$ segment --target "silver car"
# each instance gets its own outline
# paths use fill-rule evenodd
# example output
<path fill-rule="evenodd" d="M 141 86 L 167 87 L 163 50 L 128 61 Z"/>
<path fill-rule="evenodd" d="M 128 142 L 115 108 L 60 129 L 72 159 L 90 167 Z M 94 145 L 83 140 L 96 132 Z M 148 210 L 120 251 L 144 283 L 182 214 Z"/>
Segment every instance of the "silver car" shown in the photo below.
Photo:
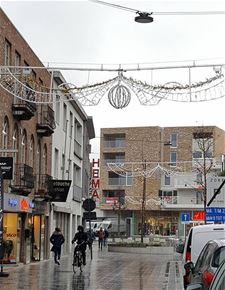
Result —
<path fill-rule="evenodd" d="M 209 290 L 225 290 L 225 260 L 222 261 L 218 269 L 216 271 L 214 275 L 214 277 L 211 283 Z M 186 289 L 189 290 L 201 290 L 205 289 L 202 287 L 204 287 L 202 283 L 194 283 L 196 284 L 192 284 L 188 285 Z"/>

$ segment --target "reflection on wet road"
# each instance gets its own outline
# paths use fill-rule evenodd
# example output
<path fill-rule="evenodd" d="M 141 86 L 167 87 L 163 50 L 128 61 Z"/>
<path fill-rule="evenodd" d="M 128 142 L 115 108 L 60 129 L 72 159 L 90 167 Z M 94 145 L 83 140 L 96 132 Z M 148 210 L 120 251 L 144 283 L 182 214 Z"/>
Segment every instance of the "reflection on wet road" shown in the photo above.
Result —
<path fill-rule="evenodd" d="M 67 256 L 63 257 L 60 266 L 54 264 L 52 260 L 16 267 L 8 269 L 9 274 L 9 278 L 0 278 L 0 289 L 3 290 L 60 290 L 121 290 L 160 290 L 165 289 L 168 282 L 168 262 L 173 260 L 173 256 L 169 255 L 155 255 L 133 254 L 109 253 L 105 248 L 101 253 L 95 248 L 92 262 L 87 257 L 87 265 L 82 273 L 78 270 L 76 274 L 72 273 L 71 257 Z"/>

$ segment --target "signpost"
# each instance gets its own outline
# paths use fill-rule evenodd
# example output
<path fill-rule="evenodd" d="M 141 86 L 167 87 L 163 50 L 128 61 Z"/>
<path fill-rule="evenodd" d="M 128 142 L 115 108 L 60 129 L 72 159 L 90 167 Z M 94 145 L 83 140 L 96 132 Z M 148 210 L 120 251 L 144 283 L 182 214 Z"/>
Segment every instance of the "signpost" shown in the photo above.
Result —
<path fill-rule="evenodd" d="M 208 207 L 210 208 L 206 208 L 206 221 L 211 222 L 225 222 L 225 208 L 223 207 L 224 208 L 214 207 Z"/>
<path fill-rule="evenodd" d="M 3 179 L 1 167 L 0 168 L 0 254 L 1 266 L 0 277 L 7 277 L 10 275 L 7 273 L 3 272 L 3 259 L 4 255 L 3 238 L 3 210 L 4 202 L 3 197 L 4 199 L 3 186 Z"/>
<path fill-rule="evenodd" d="M 191 216 L 189 212 L 182 212 L 181 215 L 181 223 L 184 224 L 184 237 L 186 240 L 186 224 L 190 222 L 191 218 Z"/>
<path fill-rule="evenodd" d="M 91 220 L 92 220 L 94 216 L 96 220 L 96 214 L 95 212 L 91 212 L 96 208 L 96 204 L 95 202 L 92 198 L 88 198 L 86 199 L 85 199 L 82 206 L 83 206 L 83 207 L 87 212 L 88 213 L 84 212 L 84 216 L 85 218 L 85 214 L 89 222 L 89 232 L 90 244 L 91 260 L 93 256 L 92 253 L 92 241 L 93 243 L 92 237 L 91 224 Z"/>

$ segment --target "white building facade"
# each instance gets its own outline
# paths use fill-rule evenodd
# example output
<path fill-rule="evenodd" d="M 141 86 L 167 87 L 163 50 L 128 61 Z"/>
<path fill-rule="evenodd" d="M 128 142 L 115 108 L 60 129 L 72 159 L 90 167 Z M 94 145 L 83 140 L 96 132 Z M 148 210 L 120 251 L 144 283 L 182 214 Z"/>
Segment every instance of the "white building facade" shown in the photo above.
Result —
<path fill-rule="evenodd" d="M 82 200 L 88 197 L 88 193 L 90 176 L 90 172 L 89 155 L 91 147 L 89 140 L 95 137 L 94 128 L 92 118 L 87 115 L 80 104 L 75 100 L 68 100 L 66 96 L 61 93 L 54 93 L 54 107 L 56 127 L 52 140 L 52 178 L 55 180 L 71 180 L 71 183 L 66 202 L 51 202 L 51 229 L 53 232 L 55 227 L 60 227 L 65 237 L 65 243 L 63 247 L 63 253 L 68 253 L 71 249 L 71 241 L 76 231 L 78 225 L 83 223 L 82 219 L 83 213 L 82 204 Z M 53 90 L 57 88 L 60 84 L 65 83 L 65 80 L 60 72 L 54 72 L 53 79 Z"/>

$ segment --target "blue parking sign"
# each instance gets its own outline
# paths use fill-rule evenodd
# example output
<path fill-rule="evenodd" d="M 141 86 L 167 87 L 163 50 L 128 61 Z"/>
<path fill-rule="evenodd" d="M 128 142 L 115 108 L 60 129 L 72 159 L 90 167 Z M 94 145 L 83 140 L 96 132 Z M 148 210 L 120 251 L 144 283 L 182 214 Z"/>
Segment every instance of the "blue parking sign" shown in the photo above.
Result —
<path fill-rule="evenodd" d="M 181 221 L 184 222 L 190 222 L 191 218 L 191 216 L 189 212 L 183 212 L 185 213 L 181 213 Z"/>

